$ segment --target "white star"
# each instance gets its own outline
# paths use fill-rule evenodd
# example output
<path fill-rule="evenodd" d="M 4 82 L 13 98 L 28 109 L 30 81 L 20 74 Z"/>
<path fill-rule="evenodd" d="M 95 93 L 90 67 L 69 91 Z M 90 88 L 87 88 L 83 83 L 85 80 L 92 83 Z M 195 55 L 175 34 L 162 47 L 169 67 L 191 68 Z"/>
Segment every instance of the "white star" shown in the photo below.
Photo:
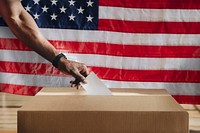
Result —
<path fill-rule="evenodd" d="M 39 1 L 41 0 L 33 0 L 34 2 L 34 4 L 38 4 L 39 6 Z"/>
<path fill-rule="evenodd" d="M 42 8 L 43 12 L 47 12 L 48 9 L 50 9 L 46 7 L 46 5 L 43 7 Z"/>
<path fill-rule="evenodd" d="M 53 5 L 57 5 L 57 2 L 59 1 L 55 0 L 51 0 L 52 4 Z"/>
<path fill-rule="evenodd" d="M 57 15 L 56 15 L 53 13 L 53 14 L 49 16 L 51 16 L 51 20 L 56 20 Z"/>
<path fill-rule="evenodd" d="M 34 19 L 39 19 L 39 15 L 36 13 L 32 16 L 34 16 Z"/>
<path fill-rule="evenodd" d="M 65 13 L 67 8 L 63 8 L 65 7 L 63 6 L 59 9 L 61 10 L 60 13 L 63 13 L 61 12 Z"/>
<path fill-rule="evenodd" d="M 86 3 L 88 4 L 87 7 L 91 6 L 92 8 L 92 4 L 95 2 L 93 2 L 90 0 L 88 0 L 90 1 Z"/>
<path fill-rule="evenodd" d="M 92 17 L 89 15 L 89 16 L 85 18 L 87 18 L 87 22 L 90 22 L 88 21 L 92 22 L 93 17 Z"/>
<path fill-rule="evenodd" d="M 28 4 L 25 8 L 25 10 L 30 12 L 31 7 L 28 6 Z"/>
<path fill-rule="evenodd" d="M 83 10 L 81 6 L 78 10 L 77 8 L 78 12 L 79 15 L 80 13 L 83 14 L 84 8 Z"/>
<path fill-rule="evenodd" d="M 74 4 L 76 1 L 71 0 L 69 1 L 70 5 L 73 5 L 74 7 Z"/>
<path fill-rule="evenodd" d="M 71 21 L 76 21 L 74 20 L 75 18 L 75 17 L 72 13 L 69 17 L 68 15 L 70 21 L 73 20 Z"/>

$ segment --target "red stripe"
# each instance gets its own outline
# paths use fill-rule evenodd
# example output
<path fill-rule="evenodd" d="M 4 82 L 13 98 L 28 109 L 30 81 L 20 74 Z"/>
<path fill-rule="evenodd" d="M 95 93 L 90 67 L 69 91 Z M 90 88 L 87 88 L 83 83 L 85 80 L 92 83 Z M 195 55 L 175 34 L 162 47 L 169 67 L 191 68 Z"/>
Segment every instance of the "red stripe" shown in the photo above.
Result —
<path fill-rule="evenodd" d="M 33 96 L 43 88 L 39 86 L 27 86 L 23 85 L 9 84 L 0 84 L 0 92 L 12 93 L 13 94 L 26 95 Z M 177 102 L 181 104 L 200 104 L 200 96 L 188 95 L 172 95 Z"/>
<path fill-rule="evenodd" d="M 133 0 L 115 0 L 114 2 L 110 0 L 99 0 L 99 5 L 102 6 L 112 6 L 119 7 L 136 8 L 144 8 L 161 9 L 200 9 L 200 1 L 198 0 Z"/>
<path fill-rule="evenodd" d="M 55 41 L 50 41 L 55 47 L 59 49 L 66 50 L 69 52 L 73 53 L 90 54 L 110 55 L 114 56 L 133 57 L 145 57 L 160 58 L 164 57 L 165 58 L 172 58 L 176 57 L 181 58 L 199 58 L 200 56 L 200 46 L 167 46 L 139 45 L 131 44 L 133 45 L 126 45 L 105 43 L 87 42 L 73 42 Z"/>
<path fill-rule="evenodd" d="M 93 67 L 90 67 L 100 78 L 109 80 L 126 81 L 148 82 L 175 82 L 200 83 L 200 71 L 184 70 L 129 70 L 119 69 L 109 68 L 97 67 L 91 66 Z M 34 74 L 45 75 L 62 76 L 66 76 L 54 68 L 49 64 L 22 63 L 14 62 L 6 62 L 0 61 L 1 66 L 0 67 L 0 72 L 16 73 L 25 74 Z"/>
<path fill-rule="evenodd" d="M 34 63 L 30 63 L 14 62 L 8 62 L 0 61 L 1 66 L 0 67 L 0 72 L 18 73 L 23 74 L 31 74 L 44 75 L 48 76 L 55 75 L 64 76 L 64 74 L 57 69 L 55 68 L 50 64 Z"/>
<path fill-rule="evenodd" d="M 97 74 L 100 78 L 109 80 L 126 81 L 146 82 L 185 82 L 190 83 L 188 82 L 195 83 L 200 83 L 200 71 L 184 70 L 129 70 L 119 69 L 109 68 L 95 67 L 90 68 Z"/>
<path fill-rule="evenodd" d="M 180 104 L 200 104 L 200 96 L 198 95 L 199 96 L 189 95 L 172 95 L 175 100 Z"/>
<path fill-rule="evenodd" d="M 30 48 L 29 48 L 22 43 L 22 42 L 17 39 L 5 38 L 0 38 L 0 49 L 13 50 L 17 50 L 30 51 Z"/>
<path fill-rule="evenodd" d="M 200 23 L 198 22 L 157 22 L 133 21 L 124 21 L 120 20 L 104 19 L 99 19 L 98 24 L 98 28 L 99 30 L 108 31 L 120 32 L 131 33 L 160 33 L 177 34 L 200 34 Z"/>
<path fill-rule="evenodd" d="M 65 50 L 71 53 L 91 54 L 110 55 L 115 56 L 134 57 L 138 57 L 167 58 L 199 58 L 200 56 L 200 46 L 156 46 L 150 45 L 152 46 L 146 45 L 137 45 L 135 44 L 129 45 L 111 44 L 91 42 L 77 42 L 57 41 L 50 41 L 56 48 L 61 50 Z M 17 50 L 28 51 L 31 50 L 24 45 L 18 40 L 16 39 L 2 39 L 1 37 L 0 42 L 0 49 L 11 50 Z"/>
<path fill-rule="evenodd" d="M 27 86 L 23 85 L 9 84 L 0 84 L 0 92 L 4 92 L 13 94 L 26 95 L 33 96 L 43 88 L 39 86 Z"/>

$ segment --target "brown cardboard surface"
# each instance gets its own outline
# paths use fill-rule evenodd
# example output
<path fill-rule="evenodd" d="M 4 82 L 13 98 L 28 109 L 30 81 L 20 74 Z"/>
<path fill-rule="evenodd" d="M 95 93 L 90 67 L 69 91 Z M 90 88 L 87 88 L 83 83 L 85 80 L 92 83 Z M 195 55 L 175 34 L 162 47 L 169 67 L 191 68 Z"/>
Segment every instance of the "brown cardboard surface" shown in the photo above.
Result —
<path fill-rule="evenodd" d="M 93 96 L 75 95 L 73 96 L 38 96 L 29 101 L 29 103 L 22 107 L 21 110 L 26 111 L 79 111 L 184 111 L 182 107 L 180 105 L 174 104 L 174 102 L 171 97 L 167 96 L 160 97 L 146 96 L 129 96 L 131 97 L 123 96 Z"/>
<path fill-rule="evenodd" d="M 58 95 L 49 96 L 47 95 L 39 95 L 35 97 L 31 100 L 24 106 L 18 111 L 18 133 L 86 133 L 154 133 L 188 133 L 188 113 L 179 105 L 178 105 L 170 95 L 166 95 L 166 92 L 160 90 L 155 97 L 155 95 L 147 95 L 149 90 L 141 91 L 146 95 L 128 96 L 99 96 L 77 95 L 64 95 L 66 96 Z M 55 89 L 51 91 L 58 92 L 62 90 Z M 136 89 L 135 92 L 139 93 L 140 91 Z M 41 92 L 47 91 L 49 89 L 46 89 Z M 156 89 L 155 92 L 156 95 Z"/>
<path fill-rule="evenodd" d="M 128 96 L 138 96 L 145 95 L 158 96 L 165 95 L 170 96 L 165 89 L 139 89 L 133 88 L 135 89 L 127 88 L 108 88 L 112 91 L 112 95 L 119 96 L 123 96 L 121 95 Z M 44 88 L 38 93 L 36 94 L 39 95 L 49 95 L 47 96 L 52 95 L 86 95 L 88 94 L 84 91 L 86 90 L 81 89 L 77 90 L 76 88 L 61 88 L 63 87 L 59 88 L 47 87 L 48 88 Z"/>
<path fill-rule="evenodd" d="M 15 130 L 0 130 L 0 133 L 17 133 L 17 131 Z"/>

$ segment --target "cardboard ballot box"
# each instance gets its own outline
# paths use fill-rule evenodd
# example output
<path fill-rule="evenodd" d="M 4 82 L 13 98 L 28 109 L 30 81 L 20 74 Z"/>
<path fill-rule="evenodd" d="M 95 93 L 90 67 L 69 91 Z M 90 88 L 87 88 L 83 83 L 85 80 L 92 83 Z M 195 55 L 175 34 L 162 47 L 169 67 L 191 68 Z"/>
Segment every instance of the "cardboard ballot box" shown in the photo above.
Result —
<path fill-rule="evenodd" d="M 18 133 L 188 133 L 188 113 L 164 90 L 148 90 L 130 89 L 112 89 L 113 96 L 93 96 L 87 95 L 83 90 L 56 88 L 46 88 L 40 92 L 18 111 Z"/>

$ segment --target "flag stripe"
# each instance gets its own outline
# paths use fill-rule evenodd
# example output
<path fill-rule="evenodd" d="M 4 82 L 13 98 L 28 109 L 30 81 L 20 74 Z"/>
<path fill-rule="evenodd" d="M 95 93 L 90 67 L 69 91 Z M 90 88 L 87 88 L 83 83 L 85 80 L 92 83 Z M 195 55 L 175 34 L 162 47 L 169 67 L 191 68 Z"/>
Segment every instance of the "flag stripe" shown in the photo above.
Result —
<path fill-rule="evenodd" d="M 21 41 L 17 39 L 7 38 L 0 38 L 0 49 L 5 50 L 16 50 L 27 51 L 31 51 L 31 49 L 24 45 Z"/>
<path fill-rule="evenodd" d="M 28 86 L 50 87 L 48 86 L 55 87 L 69 87 L 69 82 L 74 79 L 71 77 L 65 76 L 67 77 L 53 76 L 40 75 L 30 74 L 26 74 L 12 73 L 8 73 L 0 72 L 0 77 L 4 77 L 5 78 L 0 78 L 0 83 L 7 84 L 12 84 Z"/>
<path fill-rule="evenodd" d="M 128 88 L 155 89 L 163 89 L 161 88 L 167 89 L 168 92 L 173 95 L 200 95 L 200 89 L 197 89 L 200 87 L 200 83 L 179 83 L 159 82 L 132 82 L 118 81 L 106 80 L 102 80 L 107 86 L 109 88 Z M 0 76 L 4 76 L 6 78 L 1 78 L 0 81 L 1 84 L 11 84 L 18 85 L 31 86 L 35 86 L 50 87 L 48 86 L 55 87 L 69 87 L 69 84 L 70 80 L 73 80 L 73 78 L 67 77 L 50 76 L 38 75 L 17 74 L 13 73 L 6 73 L 0 72 Z"/>
<path fill-rule="evenodd" d="M 110 68 L 124 69 L 139 70 L 190 70 L 195 70 L 199 71 L 200 69 L 200 59 L 198 58 L 141 58 L 113 56 L 104 55 L 84 54 L 79 54 L 65 53 L 69 60 L 79 61 L 84 63 L 88 66 L 96 66 Z M 0 61 L 18 62 L 35 63 L 50 63 L 32 51 L 24 51 L 4 50 L 0 50 Z"/>
<path fill-rule="evenodd" d="M 195 9 L 194 10 L 178 9 L 148 9 L 130 8 L 114 7 L 100 6 L 99 9 L 99 18 L 102 19 L 112 19 L 117 20 L 136 21 L 150 21 L 152 22 L 156 21 L 161 22 L 164 20 L 166 22 L 198 22 L 200 21 L 200 17 L 196 17 L 199 16 L 200 11 Z"/>
<path fill-rule="evenodd" d="M 1 82 L 0 87 L 0 92 L 5 92 L 15 94 L 24 95 L 33 96 L 44 87 L 34 86 L 19 85 L 13 84 L 2 84 Z"/>
<path fill-rule="evenodd" d="M 122 69 L 106 68 L 92 67 L 92 69 L 100 78 L 109 80 L 126 81 L 146 82 L 178 82 L 195 83 L 199 83 L 200 81 L 200 71 L 178 70 L 126 70 Z M 188 78 L 185 78 L 186 77 Z"/>
<path fill-rule="evenodd" d="M 126 21 L 107 19 L 99 19 L 98 29 L 101 30 L 117 32 L 134 33 L 158 33 L 177 34 L 199 34 L 200 32 L 200 23 L 198 22 L 153 22 L 135 21 Z"/>
<path fill-rule="evenodd" d="M 40 30 L 45 37 L 49 40 L 71 41 L 84 42 L 101 42 L 99 43 L 106 41 L 105 43 L 119 44 L 134 45 L 132 44 L 139 45 L 147 45 L 166 46 L 164 45 L 173 46 L 180 46 L 178 45 L 185 46 L 200 46 L 200 34 L 141 34 L 123 33 L 119 32 L 101 31 L 86 31 L 74 30 L 54 29 L 48 29 L 42 28 Z M 0 38 L 16 38 L 7 27 L 0 27 Z M 55 33 L 59 33 L 60 34 L 55 34 Z"/>
<path fill-rule="evenodd" d="M 16 73 L 25 74 L 30 74 L 51 76 L 64 76 L 64 74 L 57 69 L 55 68 L 50 64 L 35 63 L 31 63 L 15 62 L 8 62 L 0 61 L 1 66 L 0 68 L 0 72 Z M 24 69 L 25 68 L 27 69 Z"/>
<path fill-rule="evenodd" d="M 166 89 L 170 94 L 175 95 L 200 95 L 200 83 L 178 83 L 160 82 L 132 82 L 118 81 L 106 80 L 102 80 L 107 86 L 109 88 L 132 88 L 149 89 Z"/>
<path fill-rule="evenodd" d="M 200 82 L 200 71 L 184 70 L 127 70 L 110 68 L 98 67 L 93 67 L 95 66 L 89 68 L 96 73 L 100 78 L 109 80 L 126 81 L 148 82 L 181 82 L 196 83 Z M 16 73 L 25 74 L 36 74 L 45 75 L 50 76 L 48 75 L 57 76 L 65 76 L 62 74 L 57 70 L 54 71 L 54 69 L 51 65 L 30 63 L 26 63 L 6 62 L 0 62 L 1 66 L 0 68 L 0 72 Z M 27 69 L 22 69 L 25 68 Z M 187 78 L 184 77 L 186 76 Z"/>
<path fill-rule="evenodd" d="M 138 0 L 134 0 L 134 2 L 131 0 L 116 0 L 113 2 L 114 1 L 104 0 L 99 0 L 99 5 L 102 6 L 112 6 L 119 7 L 136 8 L 144 8 L 161 9 L 200 9 L 200 2 L 197 0 L 177 0 L 173 1 L 169 0 Z"/>
<path fill-rule="evenodd" d="M 144 57 L 171 58 L 177 57 L 180 58 L 199 58 L 200 56 L 200 46 L 158 46 L 150 45 L 152 46 L 142 45 L 143 46 L 135 45 L 130 45 L 110 44 L 105 43 L 87 42 L 78 42 L 58 41 L 54 41 L 50 40 L 51 44 L 53 45 L 58 49 L 67 51 L 71 53 L 91 54 L 110 55 L 114 56 L 135 57 Z M 9 50 L 13 50 L 30 51 L 30 49 L 21 43 L 19 40 L 15 39 L 6 39 L 0 38 L 0 49 Z"/>
<path fill-rule="evenodd" d="M 172 95 L 173 98 L 180 104 L 189 104 L 187 103 L 194 104 L 199 104 L 200 102 L 200 96 L 188 95 Z"/>

